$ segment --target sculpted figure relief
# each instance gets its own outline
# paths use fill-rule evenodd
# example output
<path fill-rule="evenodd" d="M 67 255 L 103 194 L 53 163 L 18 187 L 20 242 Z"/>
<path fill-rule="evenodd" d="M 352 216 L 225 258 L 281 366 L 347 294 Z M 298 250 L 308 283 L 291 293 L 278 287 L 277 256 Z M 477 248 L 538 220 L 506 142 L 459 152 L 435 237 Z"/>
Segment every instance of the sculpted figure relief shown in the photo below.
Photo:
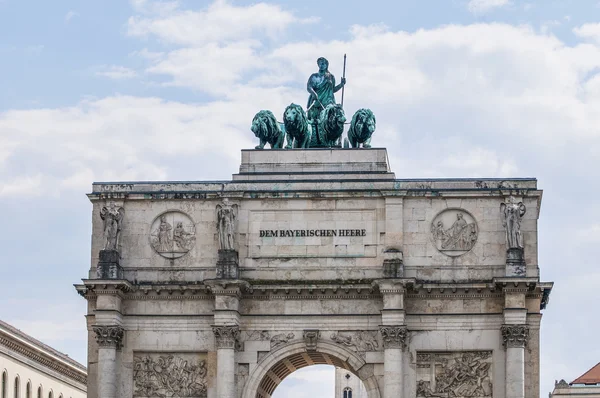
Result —
<path fill-rule="evenodd" d="M 346 83 L 346 79 L 342 78 L 341 83 L 337 86 L 334 75 L 330 73 L 328 69 L 329 65 L 329 61 L 324 57 L 320 57 L 317 61 L 319 71 L 310 76 L 307 83 L 307 91 L 309 92 L 309 96 L 307 105 L 308 113 L 308 120 L 317 121 L 321 112 L 329 105 L 335 103 L 334 93 L 341 89 Z"/>
<path fill-rule="evenodd" d="M 491 352 L 464 352 L 462 353 L 444 353 L 418 354 L 417 359 L 418 376 L 417 387 L 417 397 L 440 397 L 447 398 L 470 397 L 491 397 L 492 393 Z"/>
<path fill-rule="evenodd" d="M 523 249 L 523 239 L 520 228 L 521 224 L 521 220 L 526 211 L 525 205 L 521 202 L 516 203 L 516 199 L 512 195 L 509 199 L 508 203 L 502 203 L 500 208 L 502 216 L 502 222 L 506 232 L 507 249 L 519 248 Z"/>
<path fill-rule="evenodd" d="M 221 204 L 217 206 L 217 223 L 219 242 L 219 250 L 236 250 L 235 237 L 237 213 L 237 205 L 231 205 L 226 197 Z"/>
<path fill-rule="evenodd" d="M 133 397 L 207 397 L 207 376 L 208 372 L 205 360 L 186 359 L 169 354 L 170 355 L 161 355 L 156 358 L 150 356 L 134 357 L 133 372 L 134 390 Z"/>
<path fill-rule="evenodd" d="M 438 249 L 447 255 L 454 256 L 463 254 L 472 249 L 477 240 L 478 234 L 477 226 L 473 219 L 468 213 L 458 210 L 449 209 L 439 214 L 433 221 L 431 228 L 432 237 Z M 452 222 L 449 228 L 444 227 Z"/>
<path fill-rule="evenodd" d="M 186 254 L 194 247 L 196 239 L 195 232 L 195 226 L 192 220 L 186 214 L 176 211 L 170 211 L 160 215 L 152 224 L 150 235 L 150 244 L 155 251 L 163 257 L 172 259 L 180 257 Z"/>
<path fill-rule="evenodd" d="M 103 221 L 103 235 L 104 241 L 103 250 L 118 250 L 119 239 L 121 230 L 121 225 L 124 214 L 124 210 L 121 206 L 117 208 L 114 202 L 110 202 L 108 206 L 101 207 L 100 216 Z"/>
<path fill-rule="evenodd" d="M 264 149 L 265 144 L 269 143 L 272 149 L 280 149 L 283 147 L 285 136 L 272 112 L 268 110 L 262 110 L 256 114 L 252 122 L 251 130 L 260 141 L 260 144 L 254 148 L 257 149 Z"/>
<path fill-rule="evenodd" d="M 350 128 L 348 132 L 348 139 L 352 148 L 358 148 L 362 144 L 362 148 L 369 148 L 371 147 L 370 143 L 372 135 L 376 128 L 376 120 L 373 112 L 369 109 L 359 109 L 352 117 Z"/>
<path fill-rule="evenodd" d="M 311 140 L 311 127 L 308 122 L 306 114 L 303 108 L 299 105 L 291 103 L 285 110 L 283 116 L 284 129 L 287 136 L 287 142 L 286 149 L 295 148 L 308 148 Z"/>

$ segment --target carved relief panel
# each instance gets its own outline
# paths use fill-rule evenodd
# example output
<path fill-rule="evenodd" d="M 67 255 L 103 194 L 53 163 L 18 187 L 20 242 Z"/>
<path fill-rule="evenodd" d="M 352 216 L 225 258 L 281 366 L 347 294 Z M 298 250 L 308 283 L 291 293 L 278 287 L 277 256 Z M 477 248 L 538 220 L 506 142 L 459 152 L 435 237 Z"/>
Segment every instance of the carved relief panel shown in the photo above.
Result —
<path fill-rule="evenodd" d="M 417 397 L 436 397 L 451 398 L 474 397 L 492 397 L 492 351 L 470 351 L 468 352 L 418 352 L 417 357 Z"/>
<path fill-rule="evenodd" d="M 187 214 L 177 211 L 168 211 L 158 216 L 152 223 L 150 233 L 150 243 L 153 249 L 161 256 L 169 259 L 173 259 L 181 257 L 187 253 L 195 246 L 196 238 L 195 224 Z"/>
<path fill-rule="evenodd" d="M 459 256 L 471 250 L 474 246 L 478 238 L 478 228 L 473 216 L 461 209 L 447 209 L 438 214 L 432 221 L 431 230 L 431 238 L 436 248 L 441 252 L 449 256 Z"/>
<path fill-rule="evenodd" d="M 208 371 L 206 354 L 202 353 L 136 353 L 134 357 L 133 372 L 133 397 L 147 398 L 162 397 L 207 397 L 207 379 Z"/>

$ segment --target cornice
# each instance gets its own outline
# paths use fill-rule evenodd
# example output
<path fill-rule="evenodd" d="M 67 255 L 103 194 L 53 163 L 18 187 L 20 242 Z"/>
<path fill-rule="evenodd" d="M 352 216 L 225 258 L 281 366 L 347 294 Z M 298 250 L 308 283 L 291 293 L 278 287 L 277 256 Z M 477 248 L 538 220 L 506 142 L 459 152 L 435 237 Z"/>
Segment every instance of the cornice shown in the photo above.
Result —
<path fill-rule="evenodd" d="M 7 334 L 0 330 L 0 345 L 31 360 L 68 378 L 77 383 L 87 385 L 87 372 L 66 364 L 52 356 L 43 352 L 41 349 L 35 348 L 24 343 L 14 339 L 11 335 Z"/>

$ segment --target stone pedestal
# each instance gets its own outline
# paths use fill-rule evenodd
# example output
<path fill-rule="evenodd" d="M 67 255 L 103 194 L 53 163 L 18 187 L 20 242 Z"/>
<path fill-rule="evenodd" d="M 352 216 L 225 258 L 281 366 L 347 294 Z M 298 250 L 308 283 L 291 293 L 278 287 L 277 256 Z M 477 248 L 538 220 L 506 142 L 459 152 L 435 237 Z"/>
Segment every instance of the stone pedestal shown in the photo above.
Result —
<path fill-rule="evenodd" d="M 218 250 L 218 257 L 216 273 L 216 279 L 238 279 L 239 275 L 239 265 L 238 252 L 234 250 Z"/>
<path fill-rule="evenodd" d="M 404 275 L 404 268 L 402 258 L 402 252 L 395 250 L 384 251 L 383 273 L 385 278 L 402 278 Z"/>
<path fill-rule="evenodd" d="M 114 250 L 100 250 L 99 255 L 99 261 L 97 267 L 96 273 L 97 279 L 123 279 L 123 270 L 119 263 L 120 255 L 118 251 Z"/>
<path fill-rule="evenodd" d="M 115 325 L 104 326 L 104 325 L 93 326 L 98 346 L 98 377 L 97 384 L 98 398 L 117 398 L 117 376 L 118 372 L 117 355 L 117 350 L 120 349 L 124 331 L 122 327 Z"/>
<path fill-rule="evenodd" d="M 529 335 L 529 329 L 527 325 L 504 325 L 501 330 L 503 339 L 503 343 L 506 350 L 506 398 L 524 398 L 525 392 L 525 348 Z"/>
<path fill-rule="evenodd" d="M 524 248 L 511 248 L 507 250 L 506 271 L 506 276 L 526 276 L 526 265 L 524 255 Z"/>

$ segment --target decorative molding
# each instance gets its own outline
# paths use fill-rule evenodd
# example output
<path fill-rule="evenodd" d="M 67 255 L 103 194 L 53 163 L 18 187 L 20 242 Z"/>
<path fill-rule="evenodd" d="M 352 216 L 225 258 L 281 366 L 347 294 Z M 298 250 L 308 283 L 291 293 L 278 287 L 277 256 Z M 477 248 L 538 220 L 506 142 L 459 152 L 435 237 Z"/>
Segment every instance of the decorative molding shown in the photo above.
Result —
<path fill-rule="evenodd" d="M 124 335 L 124 330 L 121 326 L 115 325 L 95 325 L 91 327 L 95 333 L 96 341 L 100 347 L 108 347 L 118 349 L 122 348 L 122 342 Z"/>
<path fill-rule="evenodd" d="M 318 329 L 305 329 L 303 332 L 303 338 L 306 345 L 307 352 L 308 351 L 316 351 L 318 339 L 320 338 L 320 333 Z"/>
<path fill-rule="evenodd" d="M 197 354 L 165 354 L 161 355 L 153 355 L 135 356 L 133 366 L 133 380 L 134 388 L 133 397 L 197 397 L 202 398 L 207 397 L 207 367 L 206 360 L 197 358 Z"/>
<path fill-rule="evenodd" d="M 74 371 L 72 367 L 63 364 L 39 351 L 35 350 L 28 346 L 22 344 L 0 334 L 0 345 L 31 360 L 68 378 L 80 384 L 87 385 L 87 374 L 86 370 Z"/>
<path fill-rule="evenodd" d="M 396 348 L 405 349 L 407 345 L 408 330 L 406 326 L 380 326 L 380 333 L 382 336 L 384 349 L 392 348 Z"/>
<path fill-rule="evenodd" d="M 529 335 L 529 327 L 526 325 L 502 325 L 501 330 L 503 340 L 503 344 L 505 348 L 523 348 L 527 346 Z"/>
<path fill-rule="evenodd" d="M 236 349 L 239 343 L 238 339 L 240 333 L 238 325 L 226 325 L 220 326 L 214 325 L 212 327 L 215 338 L 217 349 Z"/>
<path fill-rule="evenodd" d="M 428 398 L 439 397 L 492 397 L 493 386 L 492 355 L 492 351 L 472 351 L 468 352 L 417 352 L 417 387 L 416 396 Z"/>

